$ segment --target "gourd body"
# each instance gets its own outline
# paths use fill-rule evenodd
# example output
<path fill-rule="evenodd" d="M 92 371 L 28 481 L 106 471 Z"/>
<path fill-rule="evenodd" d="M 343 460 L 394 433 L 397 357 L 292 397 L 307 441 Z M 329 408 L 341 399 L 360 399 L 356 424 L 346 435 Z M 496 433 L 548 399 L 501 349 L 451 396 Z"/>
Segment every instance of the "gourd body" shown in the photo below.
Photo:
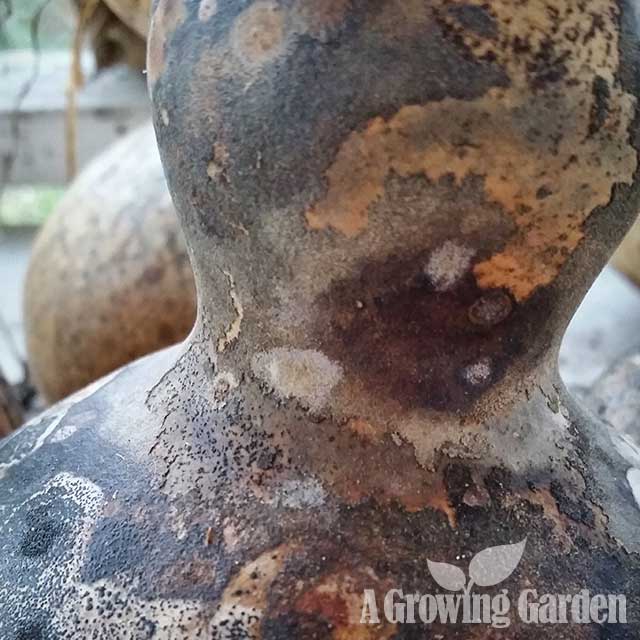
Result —
<path fill-rule="evenodd" d="M 580 299 L 630 225 L 638 207 L 636 115 L 636 25 L 632 6 L 611 0 L 537 3 L 387 0 L 189 1 L 159 0 L 154 7 L 149 47 L 149 80 L 162 159 L 194 264 L 199 306 L 197 327 L 182 346 L 136 363 L 71 405 L 56 408 L 2 448 L 8 485 L 0 545 L 23 553 L 0 567 L 12 597 L 0 603 L 0 626 L 16 619 L 72 637 L 125 637 L 131 629 L 161 638 L 469 638 L 540 639 L 540 627 L 528 624 L 512 608 L 509 627 L 436 621 L 426 626 L 381 615 L 376 624 L 361 624 L 365 589 L 372 590 L 379 607 L 387 593 L 498 593 L 504 588 L 514 600 L 526 588 L 552 594 L 627 594 L 630 602 L 640 593 L 639 509 L 631 469 L 638 457 L 572 401 L 557 376 L 557 350 L 564 329 Z M 554 639 L 633 638 L 640 632 L 636 619 L 627 625 L 569 624 L 543 630 Z M 489 547 L 523 544 L 524 555 L 510 576 L 481 572 L 470 560 Z M 456 564 L 447 582 L 434 563 Z M 40 618 L 23 604 L 38 598 Z"/>

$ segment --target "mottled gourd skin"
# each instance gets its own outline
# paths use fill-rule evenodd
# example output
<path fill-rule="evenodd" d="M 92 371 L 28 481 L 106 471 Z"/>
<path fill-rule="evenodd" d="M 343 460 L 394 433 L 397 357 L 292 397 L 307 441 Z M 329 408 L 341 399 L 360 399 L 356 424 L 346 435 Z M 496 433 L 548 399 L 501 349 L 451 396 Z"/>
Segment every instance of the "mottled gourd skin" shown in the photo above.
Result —
<path fill-rule="evenodd" d="M 609 0 L 501 1 L 481 0 L 161 0 L 154 5 L 148 67 L 157 134 L 169 183 L 190 247 L 198 288 L 199 314 L 196 329 L 182 346 L 139 362 L 44 415 L 0 448 L 0 627 L 2 638 L 145 638 L 376 639 L 453 638 L 564 639 L 637 638 L 640 633 L 640 509 L 626 475 L 640 455 L 593 421 L 567 396 L 556 372 L 557 349 L 564 328 L 583 294 L 630 225 L 638 207 L 636 26 L 632 3 Z M 543 629 L 513 620 L 510 629 L 495 630 L 482 625 L 359 625 L 363 590 L 437 593 L 426 559 L 463 564 L 477 551 L 527 537 L 526 552 L 515 574 L 501 585 L 513 595 L 528 587 L 543 593 L 625 593 L 631 618 L 629 625 L 566 625 Z"/>
<path fill-rule="evenodd" d="M 30 259 L 24 294 L 25 333 L 31 374 L 41 394 L 49 401 L 57 401 L 135 359 L 182 341 L 192 329 L 196 314 L 195 286 L 184 240 L 166 184 L 151 122 L 130 133 L 94 160 L 71 185 L 37 237 Z"/>

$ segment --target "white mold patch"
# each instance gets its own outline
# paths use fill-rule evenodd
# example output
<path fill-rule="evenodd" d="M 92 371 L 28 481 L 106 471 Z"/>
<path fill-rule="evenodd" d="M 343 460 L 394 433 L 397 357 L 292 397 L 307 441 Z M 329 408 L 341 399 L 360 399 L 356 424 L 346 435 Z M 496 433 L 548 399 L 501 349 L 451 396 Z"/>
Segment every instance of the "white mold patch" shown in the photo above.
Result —
<path fill-rule="evenodd" d="M 471 248 L 452 241 L 446 241 L 438 248 L 433 251 L 424 270 L 431 283 L 437 291 L 447 291 L 451 289 L 462 279 L 469 269 L 473 258 L 475 254 L 475 250 Z"/>
<path fill-rule="evenodd" d="M 62 442 L 69 438 L 77 432 L 79 427 L 76 425 L 64 425 L 55 431 L 50 439 L 50 443 L 57 443 Z"/>
<path fill-rule="evenodd" d="M 631 489 L 638 508 L 640 508 L 640 469 L 636 468 L 630 468 L 627 473 L 627 480 L 629 484 Z"/>
<path fill-rule="evenodd" d="M 314 508 L 322 506 L 326 499 L 326 493 L 320 481 L 315 478 L 310 478 L 303 480 L 290 480 L 283 482 L 276 491 L 276 503 L 290 509 L 299 509 Z"/>
<path fill-rule="evenodd" d="M 199 21 L 205 22 L 211 19 L 217 12 L 218 7 L 217 0 L 201 0 L 199 5 L 198 16 Z"/>
<path fill-rule="evenodd" d="M 284 399 L 292 398 L 300 401 L 313 410 L 321 409 L 328 401 L 333 390 L 343 377 L 343 368 L 338 364 L 333 362 L 322 353 L 314 350 L 303 350 L 283 348 L 277 348 L 270 351 L 258 354 L 253 358 L 252 365 L 253 373 L 280 397 Z"/>
<path fill-rule="evenodd" d="M 69 542 L 64 554 L 60 555 L 35 576 L 37 581 L 32 594 L 15 594 L 15 599 L 28 597 L 29 602 L 38 602 L 40 609 L 50 617 L 51 630 L 56 637 L 63 637 L 69 640 L 132 638 L 153 638 L 157 640 L 176 640 L 180 638 L 210 637 L 207 633 L 209 619 L 198 602 L 178 599 L 161 599 L 145 600 L 135 594 L 135 586 L 128 577 L 103 579 L 90 584 L 82 582 L 82 570 L 95 524 L 102 513 L 105 500 L 102 489 L 87 479 L 62 472 L 46 483 L 42 490 L 34 494 L 25 502 L 19 505 L 0 528 L 0 533 L 4 538 L 21 526 L 26 514 L 35 509 L 57 510 L 61 501 L 69 507 L 69 516 L 56 521 Z M 0 587 L 0 597 L 5 595 Z"/>
<path fill-rule="evenodd" d="M 484 385 L 491 379 L 492 371 L 492 363 L 490 357 L 484 357 L 473 363 L 466 366 L 462 369 L 462 377 L 470 386 L 479 387 Z"/>
<path fill-rule="evenodd" d="M 57 547 L 48 551 L 52 557 L 47 561 L 48 554 L 42 555 L 38 552 L 24 555 L 19 561 L 24 565 L 21 571 L 30 572 L 34 582 L 18 590 L 0 588 L 0 603 L 5 606 L 5 611 L 17 611 L 27 603 L 37 603 L 39 610 L 53 619 L 68 602 L 70 612 L 78 603 L 75 585 L 79 579 L 87 549 L 96 521 L 101 515 L 104 502 L 104 495 L 101 489 L 88 479 L 66 473 L 60 473 L 45 483 L 42 489 L 14 508 L 5 516 L 0 507 L 0 552 L 3 558 L 14 560 L 14 540 L 22 538 L 22 544 L 35 544 L 36 551 L 43 541 Z M 61 621 L 64 638 L 84 638 L 90 635 L 69 635 L 71 615 Z M 47 513 L 45 520 L 30 520 L 30 515 L 36 513 Z M 53 537 L 46 534 L 51 525 L 59 533 Z M 95 634 L 92 629 L 92 638 L 104 638 L 108 636 Z M 11 561 L 5 569 L 11 567 Z"/>
<path fill-rule="evenodd" d="M 216 408 L 219 409 L 223 408 L 226 404 L 226 398 L 231 392 L 239 386 L 237 379 L 233 373 L 228 371 L 222 371 L 216 375 L 213 381 L 213 392 Z"/>

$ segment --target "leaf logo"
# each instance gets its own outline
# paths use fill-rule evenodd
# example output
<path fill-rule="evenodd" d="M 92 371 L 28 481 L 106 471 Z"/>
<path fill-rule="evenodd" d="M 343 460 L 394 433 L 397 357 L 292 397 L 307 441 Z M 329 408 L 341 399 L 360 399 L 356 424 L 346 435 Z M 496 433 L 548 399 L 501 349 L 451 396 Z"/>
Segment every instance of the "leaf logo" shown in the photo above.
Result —
<path fill-rule="evenodd" d="M 473 557 L 469 565 L 469 580 L 467 584 L 466 576 L 462 569 L 452 564 L 436 562 L 428 560 L 428 567 L 432 576 L 439 586 L 450 591 L 463 591 L 468 594 L 474 585 L 485 587 L 495 586 L 508 578 L 516 569 L 522 558 L 527 539 L 526 538 L 519 543 L 490 547 L 481 551 Z"/>
<path fill-rule="evenodd" d="M 441 587 L 450 591 L 459 591 L 465 589 L 467 580 L 464 572 L 457 566 L 445 563 L 434 562 L 428 559 L 428 566 L 432 576 Z"/>

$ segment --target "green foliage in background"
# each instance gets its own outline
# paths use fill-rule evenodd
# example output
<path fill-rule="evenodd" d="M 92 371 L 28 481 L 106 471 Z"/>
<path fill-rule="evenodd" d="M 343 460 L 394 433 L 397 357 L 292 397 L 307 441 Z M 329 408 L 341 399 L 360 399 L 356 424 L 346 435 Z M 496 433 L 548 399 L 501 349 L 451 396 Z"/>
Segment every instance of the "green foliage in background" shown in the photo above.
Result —
<path fill-rule="evenodd" d="M 37 41 L 40 49 L 68 49 L 71 43 L 75 17 L 69 0 L 0 0 L 0 50 L 32 48 L 32 30 L 38 26 Z M 5 227 L 40 226 L 51 212 L 65 191 L 61 188 L 30 185 L 28 186 L 6 186 L 0 197 L 0 228 Z"/>
<path fill-rule="evenodd" d="M 40 13 L 39 45 L 44 49 L 66 48 L 70 45 L 74 19 L 68 0 L 0 0 L 0 50 L 30 48 L 32 42 L 31 33 L 35 17 Z"/>
<path fill-rule="evenodd" d="M 64 193 L 64 189 L 56 187 L 10 187 L 4 190 L 0 207 L 0 227 L 13 227 L 40 226 L 52 211 Z"/>

